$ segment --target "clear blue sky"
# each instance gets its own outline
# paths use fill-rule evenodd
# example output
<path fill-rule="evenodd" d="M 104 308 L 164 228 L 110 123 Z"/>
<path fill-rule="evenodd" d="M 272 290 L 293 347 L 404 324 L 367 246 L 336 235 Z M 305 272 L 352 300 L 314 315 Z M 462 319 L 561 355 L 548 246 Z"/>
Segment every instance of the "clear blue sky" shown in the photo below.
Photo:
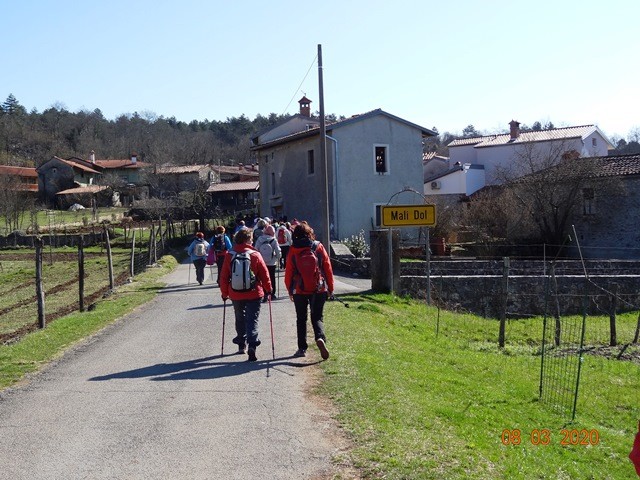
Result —
<path fill-rule="evenodd" d="M 0 71 L 0 102 L 12 93 L 26 109 L 42 111 L 56 103 L 71 111 L 100 109 L 109 120 L 121 114 L 150 112 L 180 120 L 219 120 L 244 115 L 296 113 L 303 92 L 313 101 L 312 110 L 318 110 L 317 45 L 322 44 L 325 112 L 348 116 L 379 108 L 425 127 L 457 133 L 469 124 L 488 133 L 506 129 L 512 118 L 526 124 L 551 121 L 557 126 L 596 124 L 608 135 L 625 137 L 632 129 L 640 127 L 640 72 L 637 24 L 640 14 L 640 1 L 541 0 L 536 2 L 441 0 L 327 0 L 319 2 L 246 0 L 230 1 L 204 0 L 0 0 L 2 67 Z"/>

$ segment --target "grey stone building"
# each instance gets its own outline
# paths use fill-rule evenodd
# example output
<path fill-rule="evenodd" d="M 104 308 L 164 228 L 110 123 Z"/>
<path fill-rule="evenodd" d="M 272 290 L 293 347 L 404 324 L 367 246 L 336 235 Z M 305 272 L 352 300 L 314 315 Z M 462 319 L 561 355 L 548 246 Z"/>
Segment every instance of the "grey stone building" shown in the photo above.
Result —
<path fill-rule="evenodd" d="M 378 207 L 387 204 L 393 195 L 408 188 L 421 193 L 423 189 L 422 138 L 437 135 L 432 131 L 376 108 L 375 110 L 326 125 L 327 140 L 326 144 L 330 230 L 332 239 L 342 239 L 356 234 L 361 230 L 368 231 L 375 227 Z M 278 218 L 285 215 L 290 219 L 307 220 L 320 236 L 322 228 L 323 181 L 319 121 L 310 116 L 310 101 L 305 97 L 300 100 L 300 114 L 265 131 L 259 133 L 251 139 L 251 149 L 259 164 L 260 180 L 260 215 Z"/>

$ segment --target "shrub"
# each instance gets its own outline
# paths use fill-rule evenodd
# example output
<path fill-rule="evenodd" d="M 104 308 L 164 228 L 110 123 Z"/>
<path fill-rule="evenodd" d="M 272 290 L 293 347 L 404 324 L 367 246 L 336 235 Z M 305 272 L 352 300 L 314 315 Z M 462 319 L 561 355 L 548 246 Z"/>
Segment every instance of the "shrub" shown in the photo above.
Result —
<path fill-rule="evenodd" d="M 365 236 L 365 231 L 361 229 L 359 233 L 343 240 L 342 243 L 346 245 L 356 258 L 362 258 L 366 257 L 369 253 L 369 246 L 366 241 Z"/>

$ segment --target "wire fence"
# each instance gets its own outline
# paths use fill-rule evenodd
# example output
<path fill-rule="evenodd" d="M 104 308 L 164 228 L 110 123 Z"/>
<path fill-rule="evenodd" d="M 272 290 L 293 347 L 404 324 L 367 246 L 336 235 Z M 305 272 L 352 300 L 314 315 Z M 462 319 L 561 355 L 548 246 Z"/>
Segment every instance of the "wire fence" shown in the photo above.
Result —
<path fill-rule="evenodd" d="M 95 245 L 85 245 L 84 236 L 80 236 L 76 246 L 55 247 L 52 243 L 47 245 L 41 236 L 34 239 L 35 248 L 16 248 L 0 251 L 0 343 L 11 342 L 29 332 L 45 327 L 49 323 L 72 312 L 92 309 L 93 304 L 111 292 L 114 288 L 127 282 L 153 264 L 173 246 L 182 240 L 191 227 L 190 225 L 173 225 L 169 222 L 148 222 L 116 232 L 115 228 L 104 225 L 101 240 Z"/>

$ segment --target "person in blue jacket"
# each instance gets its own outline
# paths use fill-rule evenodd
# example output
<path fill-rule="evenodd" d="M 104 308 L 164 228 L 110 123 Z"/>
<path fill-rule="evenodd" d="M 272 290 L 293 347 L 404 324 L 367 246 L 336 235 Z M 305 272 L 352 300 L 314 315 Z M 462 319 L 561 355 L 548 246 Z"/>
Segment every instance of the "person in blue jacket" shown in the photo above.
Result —
<path fill-rule="evenodd" d="M 214 249 L 216 254 L 217 276 L 216 284 L 220 285 L 220 275 L 226 254 L 232 247 L 231 241 L 226 234 L 226 230 L 224 226 L 216 227 L 214 236 L 210 240 L 210 248 Z"/>
<path fill-rule="evenodd" d="M 194 265 L 196 273 L 196 279 L 201 286 L 203 284 L 205 275 L 204 272 L 206 264 L 206 260 L 209 248 L 209 243 L 204 238 L 204 234 L 201 232 L 197 232 L 196 237 L 189 246 L 187 251 L 190 258 Z"/>

